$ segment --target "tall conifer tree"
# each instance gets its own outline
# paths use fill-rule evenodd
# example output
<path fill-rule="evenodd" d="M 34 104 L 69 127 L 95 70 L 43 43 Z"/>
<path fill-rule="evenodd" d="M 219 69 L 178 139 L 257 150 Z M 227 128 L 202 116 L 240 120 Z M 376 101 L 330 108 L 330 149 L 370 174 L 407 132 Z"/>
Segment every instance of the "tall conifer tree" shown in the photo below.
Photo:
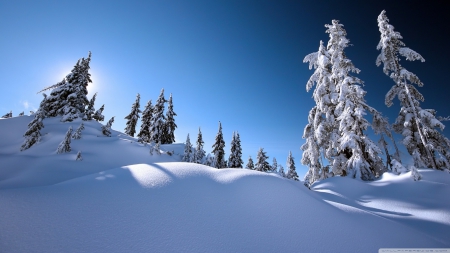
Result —
<path fill-rule="evenodd" d="M 226 165 L 225 158 L 225 153 L 224 149 L 225 147 L 225 143 L 223 139 L 222 128 L 220 120 L 219 123 L 219 129 L 217 134 L 215 138 L 215 142 L 212 147 L 213 149 L 212 153 L 214 154 L 215 162 L 215 167 L 219 169 L 222 168 L 224 168 Z"/>
<path fill-rule="evenodd" d="M 141 110 L 140 109 L 140 94 L 138 93 L 136 97 L 136 100 L 134 104 L 133 102 L 132 108 L 130 114 L 124 118 L 128 120 L 126 124 L 125 133 L 130 136 L 134 137 L 137 122 L 140 117 Z"/>
<path fill-rule="evenodd" d="M 142 115 L 141 123 L 141 127 L 140 131 L 137 136 L 139 137 L 138 140 L 139 142 L 144 143 L 150 142 L 150 140 L 151 132 L 150 134 L 151 123 L 153 112 L 152 100 L 149 100 L 146 105 Z"/>

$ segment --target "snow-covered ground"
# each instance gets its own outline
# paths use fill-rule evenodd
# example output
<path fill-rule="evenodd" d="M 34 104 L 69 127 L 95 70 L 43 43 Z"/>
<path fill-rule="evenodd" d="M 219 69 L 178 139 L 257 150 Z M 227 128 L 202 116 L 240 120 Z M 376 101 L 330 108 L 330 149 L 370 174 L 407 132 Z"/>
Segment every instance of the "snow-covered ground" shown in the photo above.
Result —
<path fill-rule="evenodd" d="M 409 173 L 398 176 L 387 173 L 379 180 L 369 183 L 347 178 L 332 178 L 316 183 L 310 191 L 302 183 L 282 178 L 275 174 L 241 169 L 216 169 L 201 165 L 179 162 L 184 144 L 162 145 L 162 151 L 174 151 L 176 155 L 150 155 L 148 146 L 137 143 L 135 139 L 114 130 L 112 137 L 102 136 L 98 122 L 85 122 L 81 140 L 72 140 L 70 153 L 56 154 L 56 149 L 71 124 L 75 131 L 81 122 L 61 123 L 58 118 L 45 119 L 41 142 L 27 150 L 19 152 L 24 133 L 32 117 L 24 116 L 0 120 L 0 252 L 378 252 L 378 248 L 450 248 L 450 173 L 425 169 L 419 170 L 423 177 L 422 181 L 412 182 Z M 82 151 L 83 161 L 75 161 L 77 151 Z"/>

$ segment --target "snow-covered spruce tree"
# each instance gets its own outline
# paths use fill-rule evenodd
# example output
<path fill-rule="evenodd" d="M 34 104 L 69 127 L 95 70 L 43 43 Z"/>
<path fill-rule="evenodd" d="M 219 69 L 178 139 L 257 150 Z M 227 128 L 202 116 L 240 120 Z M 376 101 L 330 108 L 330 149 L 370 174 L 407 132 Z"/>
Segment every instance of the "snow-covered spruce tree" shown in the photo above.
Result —
<path fill-rule="evenodd" d="M 226 167 L 225 157 L 225 153 L 224 149 L 225 147 L 225 143 L 223 139 L 221 122 L 219 120 L 219 127 L 218 132 L 215 138 L 215 142 L 212 147 L 213 148 L 212 152 L 214 155 L 214 159 L 215 167 L 219 169 L 222 168 Z"/>
<path fill-rule="evenodd" d="M 409 169 L 411 172 L 411 178 L 415 181 L 420 181 L 418 180 L 422 179 L 422 175 L 419 172 L 415 166 L 411 165 L 410 164 Z"/>
<path fill-rule="evenodd" d="M 287 175 L 286 173 L 286 178 L 291 179 L 297 181 L 299 181 L 298 176 L 296 170 L 294 159 L 292 156 L 291 150 L 290 152 L 289 150 L 289 154 L 287 159 L 286 166 L 288 170 Z"/>
<path fill-rule="evenodd" d="M 164 97 L 164 89 L 162 89 L 153 109 L 153 113 L 151 122 L 151 126 L 150 133 L 151 133 L 150 140 L 152 142 L 161 144 L 163 139 L 165 120 L 164 112 L 165 104 L 166 101 Z"/>
<path fill-rule="evenodd" d="M 301 164 L 306 165 L 310 168 L 309 169 L 305 176 L 304 181 L 306 186 L 310 187 L 315 181 L 319 180 L 320 171 L 322 167 L 320 160 L 320 154 L 319 147 L 316 140 L 315 136 L 314 125 L 314 121 L 316 118 L 317 108 L 315 105 L 310 111 L 308 117 L 308 124 L 305 126 L 304 131 L 302 138 L 306 140 L 306 143 L 301 146 L 301 150 L 303 151 L 302 155 Z"/>
<path fill-rule="evenodd" d="M 19 112 L 19 116 L 24 116 L 24 112 L 23 110 L 20 114 Z"/>
<path fill-rule="evenodd" d="M 273 162 L 271 166 L 271 172 L 277 172 L 278 166 L 278 164 L 276 159 L 274 156 L 273 161 Z"/>
<path fill-rule="evenodd" d="M 173 107 L 172 95 L 171 93 L 168 102 L 168 106 L 166 114 L 166 121 L 164 125 L 164 137 L 162 141 L 162 144 L 171 144 L 175 142 L 175 139 L 174 132 L 177 127 L 175 123 L 175 121 L 174 116 L 178 115 L 174 112 Z"/>
<path fill-rule="evenodd" d="M 184 153 L 182 159 L 182 161 L 187 162 L 193 162 L 194 158 L 193 155 L 193 149 L 192 145 L 190 141 L 189 135 L 188 133 L 187 138 L 185 144 Z"/>
<path fill-rule="evenodd" d="M 279 165 L 278 174 L 283 177 L 286 177 L 286 175 L 284 171 L 284 169 L 282 165 Z"/>
<path fill-rule="evenodd" d="M 242 168 L 244 161 L 242 159 L 242 150 L 240 136 L 239 132 L 236 132 L 236 145 L 235 162 L 235 166 L 237 166 L 237 168 Z"/>
<path fill-rule="evenodd" d="M 338 94 L 334 80 L 332 80 L 332 74 L 331 57 L 326 47 L 324 46 L 322 41 L 321 41 L 317 52 L 309 54 L 304 58 L 303 62 L 309 62 L 309 69 L 315 68 L 313 75 L 309 79 L 306 85 L 306 91 L 309 92 L 315 84 L 316 87 L 313 92 L 313 98 L 316 104 L 315 109 L 310 111 L 310 115 L 308 117 L 312 119 L 310 123 L 310 127 L 306 126 L 309 130 L 309 132 L 317 145 L 317 147 L 321 154 L 332 164 L 337 154 L 336 148 L 339 135 L 338 130 L 338 122 L 336 121 L 335 110 L 337 102 Z M 318 168 L 307 165 L 313 170 Z M 317 148 L 312 146 L 308 148 Z"/>
<path fill-rule="evenodd" d="M 81 151 L 78 151 L 76 158 L 77 161 L 82 161 L 83 159 L 81 153 Z"/>
<path fill-rule="evenodd" d="M 89 103 L 85 111 L 85 116 L 84 114 L 83 120 L 92 120 L 95 112 L 95 110 L 94 106 L 97 94 L 98 93 L 95 93 L 89 102 Z"/>
<path fill-rule="evenodd" d="M 203 148 L 204 147 L 204 143 L 200 127 L 199 126 L 199 130 L 197 139 L 196 144 L 196 148 L 194 154 L 194 162 L 197 163 L 201 164 L 202 163 L 205 156 L 205 152 Z"/>
<path fill-rule="evenodd" d="M 138 142 L 142 143 L 146 143 L 150 142 L 150 135 L 151 137 L 150 130 L 152 117 L 153 113 L 153 109 L 152 102 L 153 101 L 149 100 L 142 114 L 141 123 L 141 127 L 140 131 L 137 136 L 138 136 Z"/>
<path fill-rule="evenodd" d="M 71 147 L 70 147 L 72 131 L 73 131 L 71 125 L 66 133 L 64 140 L 60 143 L 57 149 L 57 154 L 69 152 L 71 151 Z"/>
<path fill-rule="evenodd" d="M 114 115 L 107 123 L 107 124 L 102 126 L 102 133 L 106 136 L 110 137 L 111 135 L 111 130 L 112 124 L 114 121 Z"/>
<path fill-rule="evenodd" d="M 392 159 L 391 162 L 392 168 L 392 172 L 396 173 L 397 174 L 405 173 L 409 171 L 400 163 L 394 159 Z"/>
<path fill-rule="evenodd" d="M 267 172 L 271 170 L 271 167 L 267 161 L 268 157 L 264 151 L 264 149 L 262 148 L 260 148 L 257 154 L 257 160 L 255 164 L 255 170 L 265 172 Z"/>
<path fill-rule="evenodd" d="M 252 159 L 250 155 L 247 163 L 245 167 L 247 169 L 253 170 L 255 169 L 253 160 Z"/>
<path fill-rule="evenodd" d="M 316 83 L 316 88 L 313 95 L 316 103 L 316 107 L 313 124 L 314 134 L 314 139 L 322 153 L 332 166 L 333 175 L 349 176 L 364 180 L 372 180 L 376 175 L 380 175 L 385 170 L 380 156 L 381 150 L 364 132 L 370 124 L 363 118 L 368 107 L 364 100 L 365 91 L 360 86 L 363 82 L 358 78 L 351 76 L 351 72 L 358 73 L 360 72 L 345 55 L 344 50 L 349 45 L 349 41 L 346 37 L 346 32 L 337 20 L 333 20 L 331 25 L 325 25 L 330 38 L 325 50 L 322 41 L 318 52 L 306 56 L 304 61 L 309 62 L 311 67 L 316 69 L 307 84 L 307 91 Z M 328 167 L 321 166 L 319 178 L 329 174 Z M 316 172 L 308 172 L 307 177 L 317 176 L 317 167 L 310 167 Z M 311 139 L 309 145 L 303 149 L 315 148 Z M 315 181 L 314 178 L 308 178 L 308 182 Z"/>
<path fill-rule="evenodd" d="M 140 118 L 139 113 L 141 113 L 140 106 L 140 94 L 138 93 L 136 97 L 136 99 L 135 103 L 133 103 L 130 114 L 123 118 L 128 120 L 126 124 L 125 133 L 133 138 L 136 131 L 136 125 L 139 118 Z"/>
<path fill-rule="evenodd" d="M 231 168 L 242 168 L 243 161 L 242 160 L 242 149 L 241 147 L 239 133 L 237 132 L 233 132 L 233 136 L 232 137 L 230 155 L 228 161 L 228 167 Z"/>
<path fill-rule="evenodd" d="M 62 116 L 61 122 L 71 121 L 76 118 L 84 116 L 85 108 L 89 103 L 87 96 L 88 93 L 87 88 L 88 84 L 92 82 L 89 71 L 90 67 L 91 53 L 90 51 L 87 59 L 84 58 L 80 59 L 69 74 L 60 82 L 44 89 L 40 92 L 50 89 L 52 90 L 47 100 L 48 114 L 49 117 Z"/>
<path fill-rule="evenodd" d="M 36 143 L 40 141 L 40 135 L 41 137 L 40 130 L 44 127 L 43 122 L 43 120 L 46 116 L 45 107 L 47 95 L 43 94 L 44 99 L 40 102 L 40 106 L 38 110 L 32 115 L 34 115 L 34 119 L 28 124 L 28 128 L 24 135 L 25 139 L 25 141 L 22 145 L 20 150 L 22 151 L 27 149 L 29 148 Z"/>
<path fill-rule="evenodd" d="M 395 84 L 386 95 L 385 99 L 385 103 L 388 107 L 393 104 L 392 100 L 397 96 L 400 102 L 401 107 L 400 112 L 393 127 L 395 132 L 403 134 L 403 143 L 406 147 L 410 155 L 414 154 L 415 164 L 421 163 L 425 163 L 426 167 L 440 169 L 448 169 L 448 161 L 450 161 L 450 141 L 439 132 L 436 128 L 444 129 L 444 125 L 435 117 L 435 111 L 431 109 L 422 109 L 420 106 L 420 101 L 424 101 L 424 97 L 416 88 L 413 83 L 422 88 L 423 84 L 417 76 L 410 72 L 400 65 L 399 55 L 404 57 L 410 61 L 421 60 L 423 63 L 425 60 L 421 55 L 409 48 L 401 41 L 403 38 L 399 32 L 394 31 L 394 27 L 387 22 L 389 22 L 384 9 L 378 17 L 378 24 L 381 38 L 377 48 L 381 52 L 377 58 L 376 63 L 379 67 L 383 62 L 383 72 L 393 80 Z"/>
<path fill-rule="evenodd" d="M 98 122 L 100 122 L 104 120 L 104 115 L 102 113 L 104 109 L 104 104 L 103 104 L 100 109 L 96 111 L 92 117 L 94 119 Z"/>
<path fill-rule="evenodd" d="M 83 121 L 73 134 L 72 137 L 74 139 L 81 139 L 82 133 L 81 135 L 82 130 L 86 129 L 85 128 L 83 123 Z"/>
<path fill-rule="evenodd" d="M 1 117 L 5 119 L 13 117 L 12 116 L 12 111 L 8 112 L 10 113 L 7 113 Z"/>

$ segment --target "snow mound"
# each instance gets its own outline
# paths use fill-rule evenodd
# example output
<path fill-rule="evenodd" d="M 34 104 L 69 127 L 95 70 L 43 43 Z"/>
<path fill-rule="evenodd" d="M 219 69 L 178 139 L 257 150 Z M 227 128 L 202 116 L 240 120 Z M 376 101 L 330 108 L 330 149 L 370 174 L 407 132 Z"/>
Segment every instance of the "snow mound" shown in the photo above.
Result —
<path fill-rule="evenodd" d="M 450 206 L 448 199 L 450 192 L 450 175 L 439 171 L 419 170 L 424 178 L 417 182 L 411 181 L 409 173 L 399 175 L 385 174 L 382 179 L 368 183 L 348 178 L 332 178 L 316 183 L 311 191 L 300 182 L 286 179 L 275 174 L 242 169 L 216 169 L 203 165 L 179 162 L 183 144 L 164 145 L 162 155 L 149 155 L 149 147 L 119 132 L 112 131 L 112 137 L 101 136 L 100 123 L 87 121 L 80 140 L 72 140 L 72 152 L 56 155 L 56 148 L 70 125 L 75 129 L 82 122 L 61 123 L 58 118 L 45 119 L 42 141 L 24 152 L 19 151 L 26 125 L 32 118 L 20 117 L 0 121 L 0 229 L 0 251 L 7 252 L 377 252 L 379 248 L 450 248 Z M 75 161 L 76 152 L 82 150 L 84 161 Z M 169 156 L 164 151 L 174 150 L 175 155 Z"/>

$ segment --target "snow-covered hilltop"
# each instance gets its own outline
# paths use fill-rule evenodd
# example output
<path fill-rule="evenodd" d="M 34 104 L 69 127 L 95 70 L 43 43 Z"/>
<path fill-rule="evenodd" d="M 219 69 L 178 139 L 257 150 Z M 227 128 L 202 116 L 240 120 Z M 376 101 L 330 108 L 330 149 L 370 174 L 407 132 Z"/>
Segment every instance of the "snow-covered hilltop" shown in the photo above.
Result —
<path fill-rule="evenodd" d="M 277 174 L 244 169 L 218 169 L 198 164 L 181 162 L 184 144 L 161 144 L 162 155 L 149 155 L 149 147 L 122 133 L 111 130 L 111 137 L 103 136 L 99 122 L 76 119 L 71 122 L 61 122 L 59 117 L 44 119 L 41 141 L 27 150 L 19 151 L 24 140 L 22 136 L 33 116 L 22 116 L 0 120 L 0 238 L 0 248 L 4 252 L 334 252 L 377 252 L 378 248 L 401 247 L 450 247 L 448 236 L 450 232 L 450 174 L 434 170 L 420 170 L 424 179 L 417 181 L 410 180 L 410 172 L 399 176 L 386 172 L 380 180 L 365 182 L 348 178 L 332 178 L 316 183 L 310 191 L 302 182 L 286 179 Z M 83 123 L 80 139 L 71 139 L 71 152 L 57 154 L 57 147 L 63 141 L 70 126 L 75 130 Z M 80 150 L 83 160 L 75 160 Z M 167 155 L 166 151 L 173 151 L 174 155 Z"/>

